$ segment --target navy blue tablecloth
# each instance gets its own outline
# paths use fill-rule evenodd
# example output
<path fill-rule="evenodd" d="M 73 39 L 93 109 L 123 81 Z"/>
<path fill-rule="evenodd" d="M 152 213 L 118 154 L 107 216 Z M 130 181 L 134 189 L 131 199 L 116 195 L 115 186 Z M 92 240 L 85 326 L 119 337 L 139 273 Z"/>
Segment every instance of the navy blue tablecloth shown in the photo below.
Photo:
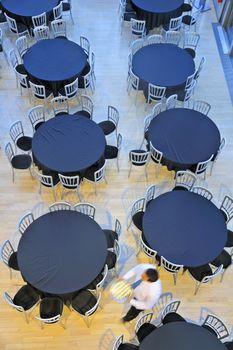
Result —
<path fill-rule="evenodd" d="M 87 56 L 81 46 L 72 41 L 61 39 L 50 39 L 46 40 L 42 40 L 37 43 L 27 50 L 23 60 L 25 68 L 29 75 L 33 80 L 37 80 L 39 84 L 42 84 L 49 88 L 53 91 L 54 95 L 58 95 L 58 91 L 61 87 L 77 78 L 81 74 L 87 63 Z"/>
<path fill-rule="evenodd" d="M 92 219 L 88 216 L 74 211 L 69 211 L 63 210 L 43 215 L 35 220 L 27 229 L 20 240 L 17 253 L 20 270 L 25 280 L 40 291 L 53 294 L 65 294 L 74 292 L 83 288 L 93 281 L 103 269 L 107 254 L 107 244 L 104 233 L 99 225 Z"/>
<path fill-rule="evenodd" d="M 11 17 L 15 19 L 19 22 L 23 23 L 29 27 L 31 27 L 32 23 L 31 22 L 31 17 L 39 15 L 45 12 L 46 12 L 48 16 L 53 13 L 52 12 L 53 8 L 58 5 L 60 1 L 58 0 L 2 0 L 1 2 L 3 10 L 3 12 L 5 12 Z"/>
<path fill-rule="evenodd" d="M 40 165 L 40 166 L 58 173 L 77 173 L 89 167 L 98 161 L 104 154 L 106 143 L 104 134 L 101 128 L 93 121 L 80 115 L 66 115 L 62 116 L 58 116 L 51 119 L 38 128 L 33 137 L 32 144 L 32 150 L 33 156 Z"/>
<path fill-rule="evenodd" d="M 172 191 L 161 195 L 150 202 L 143 217 L 143 232 L 146 240 L 150 247 L 158 252 L 159 256 L 163 256 L 168 260 L 174 263 L 190 267 L 195 267 L 203 265 L 212 261 L 220 254 L 225 245 L 227 237 L 227 229 L 224 217 L 218 208 L 210 201 L 199 195 L 186 191 Z"/>
<path fill-rule="evenodd" d="M 146 20 L 147 27 L 149 30 L 159 26 L 165 24 L 169 23 L 170 19 L 180 16 L 182 13 L 182 6 L 185 0 L 131 0 L 134 7 L 137 13 L 137 18 L 141 20 Z"/>
<path fill-rule="evenodd" d="M 155 330 L 147 336 L 143 340 L 139 347 L 140 350 L 181 350 L 185 349 L 194 350 L 226 350 L 226 348 L 216 336 L 212 333 L 206 329 L 200 326 L 194 324 L 183 322 L 171 322 L 160 327 Z"/>
<path fill-rule="evenodd" d="M 215 155 L 219 148 L 221 139 L 219 130 L 214 122 L 210 118 L 195 110 L 184 108 L 175 108 L 162 112 L 152 120 L 148 130 L 148 140 L 151 141 L 154 147 L 163 153 L 162 164 L 167 166 L 169 170 L 182 170 L 191 169 L 199 162 L 209 159 L 212 154 Z"/>
<path fill-rule="evenodd" d="M 176 45 L 162 43 L 164 44 L 156 44 L 145 46 L 139 50 L 133 55 L 132 64 L 132 70 L 140 78 L 140 89 L 144 90 L 145 95 L 147 95 L 148 85 L 150 83 L 167 88 L 166 95 L 185 86 L 187 77 L 194 73 L 195 69 L 194 61 L 190 54 Z"/>

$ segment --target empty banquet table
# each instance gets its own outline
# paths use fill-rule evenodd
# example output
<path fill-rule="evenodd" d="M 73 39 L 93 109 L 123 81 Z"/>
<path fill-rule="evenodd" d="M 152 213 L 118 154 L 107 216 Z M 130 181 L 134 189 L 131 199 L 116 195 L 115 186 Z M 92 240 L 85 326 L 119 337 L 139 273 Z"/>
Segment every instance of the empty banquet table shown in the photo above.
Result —
<path fill-rule="evenodd" d="M 81 46 L 69 40 L 60 39 L 56 38 L 57 39 L 51 39 L 41 40 L 28 49 L 23 58 L 24 66 L 30 77 L 39 84 L 41 84 L 52 90 L 54 95 L 58 95 L 59 89 L 64 86 L 64 85 L 73 81 L 81 74 L 87 63 L 87 56 Z"/>
<path fill-rule="evenodd" d="M 144 46 L 133 55 L 132 62 L 132 70 L 135 75 L 139 77 L 139 89 L 144 91 L 145 96 L 147 96 L 148 86 L 149 83 L 167 88 L 166 95 L 172 94 L 174 90 L 180 89 L 184 87 L 188 76 L 192 75 L 195 71 L 195 66 L 194 61 L 190 54 L 176 45 L 163 43 L 161 44 L 156 44 Z"/>
<path fill-rule="evenodd" d="M 180 350 L 184 349 L 195 350 L 227 350 L 223 343 L 212 333 L 206 329 L 200 326 L 194 324 L 182 322 L 171 322 L 160 327 L 145 337 L 139 347 L 140 350 Z"/>
<path fill-rule="evenodd" d="M 101 128 L 93 121 L 85 117 L 81 115 L 63 115 L 54 117 L 43 124 L 39 127 L 33 137 L 32 144 L 32 152 L 36 162 L 42 167 L 58 173 L 76 173 L 89 167 L 98 161 L 104 154 L 106 143 L 104 134 Z"/>
<path fill-rule="evenodd" d="M 18 263 L 22 274 L 25 280 L 40 291 L 53 294 L 65 294 L 74 292 L 84 288 L 98 276 L 104 266 L 107 255 L 107 244 L 104 233 L 99 225 L 87 215 L 70 210 L 62 210 L 45 214 L 36 219 L 26 230 L 20 240 L 18 248 Z"/>
<path fill-rule="evenodd" d="M 180 16 L 182 13 L 182 6 L 185 0 L 131 0 L 132 3 L 137 13 L 138 19 L 142 20 L 146 20 L 147 28 L 152 29 L 161 25 L 169 23 L 170 19 L 176 17 Z"/>
<path fill-rule="evenodd" d="M 205 161 L 218 152 L 221 140 L 220 133 L 216 125 L 211 119 L 199 112 L 191 109 L 183 108 L 175 108 L 162 112 L 154 118 L 150 124 L 148 131 L 148 141 L 151 142 L 154 147 L 163 153 L 162 164 L 167 166 L 168 170 L 183 170 L 190 169 L 195 170 L 196 166 L 199 162 Z"/>
<path fill-rule="evenodd" d="M 32 25 L 31 18 L 32 16 L 36 16 L 46 12 L 48 16 L 53 13 L 52 12 L 53 8 L 58 5 L 60 1 L 58 0 L 41 0 L 37 1 L 27 0 L 2 0 L 1 3 L 3 11 L 4 12 L 5 12 L 11 17 L 15 19 L 19 22 L 23 23 L 29 27 Z"/>
<path fill-rule="evenodd" d="M 157 197 L 149 203 L 143 216 L 143 234 L 148 245 L 157 252 L 159 256 L 163 256 L 168 260 L 173 263 L 191 267 L 195 267 L 203 265 L 212 261 L 218 256 L 224 247 L 227 239 L 227 229 L 224 217 L 220 210 L 210 201 L 200 195 L 187 191 L 186 190 L 168 192 Z"/>

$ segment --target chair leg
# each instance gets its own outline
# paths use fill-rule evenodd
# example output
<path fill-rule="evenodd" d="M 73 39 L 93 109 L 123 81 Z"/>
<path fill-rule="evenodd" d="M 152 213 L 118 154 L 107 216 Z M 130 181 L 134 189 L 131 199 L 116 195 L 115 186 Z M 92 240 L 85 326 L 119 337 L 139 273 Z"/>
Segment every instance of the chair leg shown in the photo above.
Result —
<path fill-rule="evenodd" d="M 95 190 L 95 195 L 97 195 L 97 185 L 95 180 L 94 184 Z"/>
<path fill-rule="evenodd" d="M 74 23 L 74 21 L 73 16 L 71 10 L 70 11 L 70 15 L 73 25 Z"/>
<path fill-rule="evenodd" d="M 12 180 L 14 184 L 15 179 L 14 170 L 12 166 Z"/>
<path fill-rule="evenodd" d="M 54 196 L 55 203 L 56 201 L 56 195 L 54 186 L 52 186 L 53 198 Z"/>
<path fill-rule="evenodd" d="M 28 315 L 24 310 L 24 315 L 26 323 L 29 324 L 29 319 Z"/>
<path fill-rule="evenodd" d="M 200 282 L 196 282 L 195 291 L 194 290 L 194 295 L 196 295 L 200 287 L 201 283 Z"/>
<path fill-rule="evenodd" d="M 173 276 L 174 281 L 174 285 L 176 285 L 177 279 L 177 273 L 174 273 Z"/>
<path fill-rule="evenodd" d="M 131 173 L 132 167 L 132 163 L 130 161 L 130 166 L 128 174 L 128 178 L 129 178 Z"/>
<path fill-rule="evenodd" d="M 11 280 L 12 278 L 12 270 L 9 266 L 10 278 Z"/>
<path fill-rule="evenodd" d="M 64 195 L 64 187 L 62 186 L 62 187 L 61 199 L 63 199 Z"/>

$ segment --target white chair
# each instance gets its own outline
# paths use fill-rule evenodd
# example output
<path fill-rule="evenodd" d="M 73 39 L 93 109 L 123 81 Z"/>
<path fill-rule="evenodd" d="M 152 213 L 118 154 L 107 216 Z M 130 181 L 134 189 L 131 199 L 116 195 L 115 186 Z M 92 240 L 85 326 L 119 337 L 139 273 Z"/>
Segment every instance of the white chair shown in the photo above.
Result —
<path fill-rule="evenodd" d="M 136 76 L 133 72 L 131 68 L 129 69 L 128 82 L 127 88 L 128 94 L 130 94 L 133 88 L 135 91 L 135 104 L 137 100 L 137 97 L 139 89 L 139 77 Z"/>
<path fill-rule="evenodd" d="M 61 1 L 58 5 L 53 8 L 53 16 L 54 20 L 58 20 L 62 19 L 62 12 L 63 6 L 63 2 Z"/>
<path fill-rule="evenodd" d="M 165 317 L 167 315 L 170 313 L 176 313 L 180 305 L 181 301 L 177 300 L 173 300 L 167 304 L 161 312 L 161 323 L 162 321 Z"/>
<path fill-rule="evenodd" d="M 28 80 L 28 76 L 24 74 L 19 73 L 16 69 L 14 69 L 17 81 L 19 84 L 21 97 L 22 95 L 23 89 L 26 89 L 27 91 L 28 97 L 29 95 L 29 101 L 30 99 L 30 92 Z"/>
<path fill-rule="evenodd" d="M 226 195 L 223 200 L 221 204 L 220 209 L 224 214 L 227 224 L 232 218 L 233 216 L 233 198 L 227 195 Z"/>
<path fill-rule="evenodd" d="M 33 132 L 35 132 L 45 121 L 45 112 L 44 107 L 43 105 L 39 105 L 32 108 L 28 111 L 28 117 L 32 126 Z"/>
<path fill-rule="evenodd" d="M 76 190 L 77 196 L 80 201 L 81 201 L 81 197 L 79 191 L 80 183 L 80 179 L 79 175 L 73 176 L 67 176 L 60 174 L 58 174 L 60 181 L 60 182 L 62 186 L 62 192 L 61 196 L 62 200 L 64 196 L 64 191 L 65 189 Z"/>
<path fill-rule="evenodd" d="M 106 167 L 106 161 L 105 161 L 103 166 L 98 170 L 94 172 L 93 177 L 93 179 L 89 179 L 85 177 L 86 180 L 94 183 L 95 193 L 96 196 L 97 194 L 97 183 L 98 183 L 103 180 L 104 180 L 107 185 L 106 175 L 105 177 Z"/>
<path fill-rule="evenodd" d="M 62 19 L 52 20 L 51 25 L 52 33 L 54 38 L 67 38 L 67 32 L 66 25 L 66 21 Z"/>
<path fill-rule="evenodd" d="M 63 303 L 62 299 L 58 297 L 44 297 L 40 302 L 40 312 L 38 316 L 35 316 L 35 320 L 36 319 L 41 322 L 40 323 L 41 329 L 43 329 L 45 324 L 53 324 L 59 322 L 61 326 L 65 329 L 65 325 L 62 323 Z M 48 315 L 48 309 L 50 317 L 46 316 Z"/>
<path fill-rule="evenodd" d="M 211 163 L 210 168 L 210 176 L 212 173 L 214 165 L 222 152 L 226 145 L 226 139 L 223 137 L 221 140 L 220 146 L 218 151 L 214 158 L 213 157 Z"/>
<path fill-rule="evenodd" d="M 18 230 L 21 234 L 22 235 L 23 235 L 27 228 L 33 223 L 34 219 L 34 217 L 32 213 L 30 212 L 26 214 L 20 219 L 18 226 Z"/>
<path fill-rule="evenodd" d="M 47 104 L 47 99 L 51 97 L 52 96 L 52 92 L 46 89 L 45 86 L 41 85 L 38 85 L 29 81 L 29 82 L 33 97 L 33 102 L 35 106 L 35 102 L 36 98 L 41 100 L 42 99 L 46 106 Z"/>
<path fill-rule="evenodd" d="M 142 148 L 143 144 L 146 140 L 147 143 L 148 139 L 148 129 L 153 118 L 153 116 L 154 115 L 150 114 L 144 118 L 143 138 L 140 146 L 140 150 Z"/>
<path fill-rule="evenodd" d="M 211 155 L 211 156 L 208 160 L 201 162 L 198 163 L 196 169 L 195 174 L 198 175 L 205 173 L 204 174 L 204 179 L 206 179 L 206 171 L 211 161 L 212 161 L 213 155 Z"/>
<path fill-rule="evenodd" d="M 134 34 L 135 35 L 143 38 L 146 34 L 146 22 L 143 20 L 139 20 L 132 18 L 131 19 L 131 40 Z"/>
<path fill-rule="evenodd" d="M 90 52 L 90 44 L 89 40 L 85 37 L 84 36 L 80 36 L 80 46 L 82 47 L 86 54 L 89 60 Z"/>
<path fill-rule="evenodd" d="M 49 211 L 52 212 L 58 211 L 61 210 L 72 210 L 72 208 L 71 204 L 70 204 L 66 202 L 57 202 L 53 203 L 53 204 L 49 206 Z"/>
<path fill-rule="evenodd" d="M 173 31 L 169 30 L 170 31 L 166 31 L 164 38 L 165 43 L 169 44 L 173 44 L 178 46 L 180 42 L 181 38 L 181 33 L 177 31 Z"/>
<path fill-rule="evenodd" d="M 56 96 L 58 97 L 54 97 L 51 101 L 51 103 L 54 115 L 55 116 L 67 114 L 69 114 L 69 111 L 68 98 L 64 96 Z"/>
<path fill-rule="evenodd" d="M 182 14 L 181 16 L 175 18 L 171 18 L 169 24 L 163 26 L 163 30 L 168 31 L 179 31 L 181 29 L 182 23 L 182 16 L 183 18 Z"/>
<path fill-rule="evenodd" d="M 194 31 L 196 32 L 197 23 L 199 16 L 201 12 L 201 8 L 198 9 L 194 11 L 192 11 L 190 15 L 184 15 L 182 19 L 182 23 L 185 28 L 185 30 L 191 31 L 191 30 L 194 25 Z"/>
<path fill-rule="evenodd" d="M 210 314 L 206 317 L 206 318 L 202 325 L 202 327 L 206 327 L 209 328 L 215 332 L 218 339 L 222 341 L 225 338 L 229 336 L 229 333 L 227 328 L 223 321 L 214 315 Z"/>
<path fill-rule="evenodd" d="M 59 314 L 55 316 L 50 318 L 42 318 L 38 316 L 35 316 L 35 320 L 36 319 L 41 322 L 40 323 L 41 329 L 45 328 L 44 327 L 44 324 L 53 324 L 59 322 L 64 329 L 65 329 L 65 327 L 63 323 L 61 321 L 61 317 L 63 317 Z"/>
<path fill-rule="evenodd" d="M 88 203 L 79 203 L 75 204 L 73 208 L 74 210 L 83 214 L 87 215 L 94 220 L 95 218 L 95 216 L 96 208 L 92 205 Z"/>
<path fill-rule="evenodd" d="M 145 328 L 146 324 L 151 324 L 152 319 L 154 315 L 153 316 L 153 312 L 148 312 L 146 313 L 145 313 L 140 317 L 136 323 L 134 330 L 135 334 L 137 335 L 141 327 L 144 325 Z M 151 328 L 155 328 L 155 326 L 151 325 Z M 141 342 L 143 340 L 141 339 L 140 339 Z M 152 331 L 152 329 L 149 330 Z M 144 338 L 146 336 L 145 334 Z M 139 339 L 137 340 L 139 341 Z"/>
<path fill-rule="evenodd" d="M 108 119 L 105 121 L 98 123 L 98 124 L 102 129 L 106 137 L 107 136 L 111 134 L 111 133 L 115 131 L 116 139 L 118 135 L 118 125 L 120 117 L 120 116 L 119 112 L 116 107 L 109 105 L 108 108 Z"/>
<path fill-rule="evenodd" d="M 162 35 L 158 34 L 156 34 L 148 36 L 145 40 L 145 42 L 144 46 L 149 45 L 162 43 L 163 38 Z"/>
<path fill-rule="evenodd" d="M 204 101 L 200 100 L 194 100 L 192 104 L 192 109 L 201 113 L 207 116 L 211 108 L 211 105 L 208 103 Z"/>
<path fill-rule="evenodd" d="M 166 101 L 166 105 L 165 108 L 166 110 L 175 108 L 177 103 L 178 95 L 176 94 L 172 94 L 174 95 L 169 96 Z"/>
<path fill-rule="evenodd" d="M 5 37 L 3 34 L 3 31 L 0 27 L 0 52 L 2 52 L 3 53 L 7 64 L 9 65 L 7 54 L 6 54 L 4 41 Z M 1 22 L 1 15 L 5 16 L 2 14 L 4 13 L 0 13 L 0 25 L 5 22 Z"/>
<path fill-rule="evenodd" d="M 210 191 L 205 188 L 199 186 L 195 186 L 192 188 L 192 192 L 202 196 L 208 200 L 210 200 L 211 201 L 213 197 L 213 195 Z"/>
<path fill-rule="evenodd" d="M 88 311 L 87 310 L 84 314 L 80 312 L 78 308 L 75 308 L 74 301 L 71 301 L 71 310 L 76 312 L 79 313 L 84 320 L 88 328 L 90 327 L 91 321 L 90 322 L 91 315 L 92 317 L 100 306 L 101 295 L 100 291 L 97 296 L 96 294 L 96 302 L 95 304 L 91 309 L 89 305 L 87 305 Z M 90 290 L 87 291 L 91 294 L 92 294 Z M 82 292 L 81 290 L 80 292 Z"/>
<path fill-rule="evenodd" d="M 184 35 L 183 44 L 183 48 L 193 57 L 191 58 L 195 58 L 196 54 L 196 50 L 200 39 L 200 35 L 198 33 L 192 32 L 185 32 Z"/>
<path fill-rule="evenodd" d="M 153 118 L 160 114 L 163 110 L 163 103 L 161 102 L 157 103 L 155 103 L 157 104 L 153 107 L 151 115 L 152 115 L 152 119 L 150 120 L 153 120 Z"/>
<path fill-rule="evenodd" d="M 137 39 L 132 42 L 130 46 L 131 52 L 133 56 L 137 51 L 143 47 L 144 41 L 142 38 L 141 39 Z"/>
<path fill-rule="evenodd" d="M 89 96 L 83 95 L 80 96 L 81 104 L 81 111 L 83 114 L 84 115 L 92 120 L 93 118 L 93 113 L 94 105 L 92 100 Z"/>
<path fill-rule="evenodd" d="M 174 285 L 176 285 L 177 277 L 178 273 L 183 267 L 183 265 L 175 264 L 170 262 L 162 256 L 161 257 L 161 267 L 162 267 L 167 271 L 171 273 L 172 273 L 174 281 Z"/>
<path fill-rule="evenodd" d="M 15 252 L 13 247 L 10 241 L 9 240 L 5 240 L 7 241 L 4 241 L 1 247 L 1 258 L 3 262 L 9 269 L 10 275 L 10 279 L 12 279 L 12 270 L 19 270 L 18 266 L 17 257 L 17 252 Z"/>
<path fill-rule="evenodd" d="M 33 34 L 37 42 L 41 40 L 47 39 L 51 38 L 50 37 L 49 27 L 47 26 L 38 26 L 33 29 Z"/>
<path fill-rule="evenodd" d="M 18 37 L 22 35 L 30 35 L 27 26 L 22 23 L 17 23 L 15 19 L 13 18 L 12 18 L 5 13 L 3 14 L 5 15 L 7 22 L 8 26 L 10 31 L 18 36 Z"/>
<path fill-rule="evenodd" d="M 196 85 L 196 80 L 192 80 L 192 83 L 190 87 L 185 89 L 184 92 L 185 93 L 180 96 L 178 94 L 178 98 L 179 102 L 181 102 L 182 107 L 186 107 L 189 108 L 189 104 L 192 97 L 193 96 Z"/>
<path fill-rule="evenodd" d="M 130 151 L 129 156 L 130 165 L 128 175 L 129 178 L 131 173 L 132 168 L 133 164 L 135 166 L 140 166 L 138 167 L 144 166 L 144 170 L 146 178 L 147 178 L 147 167 L 150 157 L 150 152 L 148 151 L 137 150 L 133 151 Z"/>
<path fill-rule="evenodd" d="M 95 72 L 95 55 L 93 51 L 91 54 L 91 58 L 90 62 L 91 72 L 93 81 L 97 80 L 96 79 Z"/>
<path fill-rule="evenodd" d="M 42 189 L 42 185 L 46 187 L 51 188 L 53 195 L 55 202 L 56 200 L 56 195 L 55 188 L 59 183 L 59 181 L 55 183 L 52 176 L 48 175 L 44 175 L 44 174 L 37 172 L 34 168 L 34 172 L 39 182 L 39 194 L 41 194 Z"/>
<path fill-rule="evenodd" d="M 150 83 L 148 85 L 148 95 L 146 104 L 145 109 L 147 109 L 148 105 L 153 101 L 159 101 L 163 102 L 165 95 L 166 87 L 157 86 Z"/>
<path fill-rule="evenodd" d="M 20 37 L 16 40 L 15 44 L 17 51 L 21 59 L 22 61 L 23 59 L 23 57 L 27 51 L 29 47 L 27 35 L 26 37 L 25 35 Z"/>
<path fill-rule="evenodd" d="M 124 335 L 123 334 L 119 336 L 118 336 L 114 342 L 112 349 L 113 350 L 119 350 L 121 346 L 122 345 L 126 347 L 128 344 L 129 346 L 132 344 L 128 343 L 124 343 L 123 340 Z M 130 350 L 130 347 L 129 348 Z"/>
<path fill-rule="evenodd" d="M 175 185 L 174 190 L 179 189 L 177 190 L 182 189 L 186 190 L 191 191 L 194 185 L 197 180 L 197 177 L 191 172 L 187 170 L 188 171 L 178 171 L 176 174 L 175 181 Z"/>
<path fill-rule="evenodd" d="M 14 184 L 15 176 L 15 169 L 24 170 L 28 169 L 32 177 L 31 169 L 32 161 L 31 156 L 27 154 L 20 154 L 15 155 L 12 147 L 10 142 L 6 144 L 5 149 L 5 153 L 8 160 L 11 166 L 12 174 L 12 180 Z"/>
<path fill-rule="evenodd" d="M 198 81 L 200 74 L 203 69 L 204 66 L 206 62 L 206 58 L 203 56 L 201 59 L 201 60 L 198 67 L 196 71 L 195 78 L 196 82 Z"/>
<path fill-rule="evenodd" d="M 119 162 L 120 152 L 122 145 L 122 135 L 119 133 L 117 137 L 117 146 L 107 145 L 106 144 L 105 151 L 105 155 L 104 155 L 106 160 L 116 159 L 117 169 L 119 173 L 120 168 L 119 167 Z"/>
<path fill-rule="evenodd" d="M 96 284 L 95 288 L 93 290 L 93 287 L 90 288 L 89 285 L 87 289 L 92 292 L 93 292 L 97 295 L 101 292 L 103 291 L 103 287 L 108 274 L 108 268 L 107 264 L 105 264 L 104 269 L 102 273 L 102 277 L 100 281 Z"/>
<path fill-rule="evenodd" d="M 69 12 L 69 14 L 71 18 L 73 25 L 74 23 L 74 21 L 72 13 L 72 4 L 71 0 L 64 0 L 62 1 L 63 5 L 63 8 L 62 6 L 63 16 L 64 14 L 64 13 Z"/>
<path fill-rule="evenodd" d="M 163 157 L 163 153 L 158 150 L 153 146 L 151 142 L 150 143 L 150 149 L 151 159 L 155 162 L 156 166 L 156 176 L 158 176 L 160 171 L 162 158 Z"/>
<path fill-rule="evenodd" d="M 76 78 L 73 82 L 65 85 L 64 88 L 61 89 L 59 93 L 63 96 L 65 96 L 69 99 L 68 100 L 74 99 L 72 98 L 78 99 L 78 78 Z"/>
<path fill-rule="evenodd" d="M 150 202 L 155 198 L 156 186 L 154 185 L 149 186 L 146 190 L 145 195 L 145 200 L 144 211 L 145 211 L 147 206 L 149 203 Z"/>
<path fill-rule="evenodd" d="M 140 248 L 137 253 L 137 256 L 140 252 L 140 251 L 144 253 L 147 257 L 149 257 L 150 261 L 151 259 L 153 263 L 157 254 L 157 252 L 151 248 L 147 246 L 147 245 L 143 240 L 142 236 L 140 236 Z"/>
<path fill-rule="evenodd" d="M 173 297 L 172 293 L 171 292 L 168 292 L 161 294 L 153 309 L 155 309 L 157 312 L 157 319 L 159 319 L 161 324 L 161 314 L 165 307 L 172 301 Z"/>
<path fill-rule="evenodd" d="M 36 16 L 32 16 L 32 20 L 33 28 L 34 28 L 42 26 L 47 26 L 47 19 L 46 14 L 45 12 L 41 14 Z"/>
<path fill-rule="evenodd" d="M 94 93 L 95 87 L 94 83 L 93 76 L 91 69 L 90 69 L 88 73 L 83 76 L 82 75 L 83 80 L 83 84 L 82 88 L 81 86 L 78 88 L 83 89 L 84 89 L 86 96 L 87 94 L 87 89 L 90 88 L 92 94 Z"/>
<path fill-rule="evenodd" d="M 197 324 L 201 326 L 204 322 L 209 314 L 214 315 L 215 315 L 215 312 L 214 312 L 210 309 L 206 307 L 201 307 L 200 309 L 200 313 L 198 321 L 197 319 Z"/>
<path fill-rule="evenodd" d="M 145 198 L 143 197 L 144 198 L 140 198 L 135 201 L 130 208 L 129 211 L 127 218 L 127 230 L 128 230 L 133 222 L 135 215 L 142 212 L 143 214 L 143 210 L 145 205 Z"/>
<path fill-rule="evenodd" d="M 14 49 L 11 49 L 8 54 L 8 59 L 15 73 L 15 71 L 16 71 L 22 74 L 26 74 L 26 72 L 24 66 L 21 64 L 20 63 L 18 58 Z M 18 89 L 18 77 L 16 74 L 16 85 Z"/>
<path fill-rule="evenodd" d="M 222 274 L 223 270 L 223 265 L 220 265 L 211 275 L 203 277 L 201 281 L 195 279 L 189 271 L 189 273 L 194 280 L 196 281 L 194 295 L 196 295 L 201 285 L 206 283 L 211 282 L 212 284 L 213 279 Z"/>
<path fill-rule="evenodd" d="M 31 137 L 25 136 L 23 126 L 21 121 L 20 120 L 16 120 L 10 127 L 9 134 L 15 146 L 15 150 L 17 153 L 17 148 L 25 152 L 27 152 L 31 151 L 31 147 L 32 139 Z"/>

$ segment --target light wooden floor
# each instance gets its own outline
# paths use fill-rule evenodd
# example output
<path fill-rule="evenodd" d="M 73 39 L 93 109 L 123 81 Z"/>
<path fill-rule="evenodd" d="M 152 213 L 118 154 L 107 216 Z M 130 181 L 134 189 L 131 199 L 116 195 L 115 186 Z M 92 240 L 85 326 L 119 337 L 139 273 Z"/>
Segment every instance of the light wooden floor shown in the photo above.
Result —
<path fill-rule="evenodd" d="M 99 188 L 98 197 L 94 195 L 92 185 L 83 184 L 81 190 L 86 200 L 97 206 L 97 221 L 106 227 L 112 225 L 116 216 L 123 223 L 123 233 L 121 238 L 122 254 L 120 265 L 120 274 L 135 264 L 146 259 L 140 255 L 138 261 L 135 257 L 135 241 L 131 233 L 126 231 L 126 212 L 132 202 L 143 194 L 147 186 L 154 183 L 158 186 L 158 194 L 168 190 L 174 185 L 170 175 L 164 167 L 159 178 L 155 178 L 154 165 L 149 165 L 149 180 L 146 182 L 141 169 L 134 170 L 130 179 L 128 179 L 128 150 L 139 146 L 143 132 L 144 108 L 144 99 L 140 94 L 136 108 L 134 104 L 134 96 L 129 97 L 126 92 L 126 83 L 129 31 L 126 25 L 121 37 L 117 15 L 117 0 L 76 0 L 74 4 L 75 26 L 69 25 L 69 38 L 78 42 L 80 34 L 90 39 L 92 48 L 96 55 L 96 90 L 93 99 L 95 105 L 94 120 L 99 121 L 105 118 L 108 104 L 112 104 L 119 109 L 121 117 L 119 129 L 123 136 L 123 145 L 120 162 L 120 173 L 117 172 L 114 162 L 108 164 L 107 176 L 109 185 L 102 184 Z M 130 329 L 119 322 L 124 306 L 112 300 L 106 291 L 104 295 L 105 303 L 104 309 L 96 314 L 89 330 L 78 316 L 65 311 L 65 318 L 67 318 L 67 329 L 63 330 L 58 324 L 48 326 L 42 331 L 33 319 L 29 326 L 25 323 L 21 314 L 13 310 L 0 298 L 0 350 L 34 349 L 79 350 L 110 349 L 110 346 L 104 346 L 107 337 L 109 344 L 115 336 L 124 333 L 127 340 L 131 337 Z M 21 119 L 27 131 L 31 134 L 31 128 L 27 121 L 27 111 L 30 106 L 27 97 L 21 97 L 16 87 L 14 75 L 2 56 L 0 74 L 0 138 L 1 142 L 0 163 L 0 203 L 1 225 L 0 240 L 13 239 L 18 220 L 26 210 L 33 208 L 35 215 L 40 215 L 54 199 L 46 189 L 40 197 L 36 182 L 30 178 L 28 173 L 17 173 L 15 185 L 11 180 L 11 171 L 2 149 L 8 140 L 8 132 L 10 124 L 17 119 Z M 203 14 L 200 24 L 201 40 L 198 53 L 197 63 L 203 54 L 207 61 L 196 91 L 196 96 L 212 104 L 210 116 L 217 124 L 221 132 L 227 139 L 227 146 L 217 164 L 211 178 L 207 177 L 205 185 L 213 192 L 215 201 L 218 205 L 226 193 L 232 194 L 233 152 L 233 143 L 232 139 L 233 127 L 232 108 L 214 38 L 211 25 L 216 20 L 214 11 Z M 180 313 L 185 317 L 197 319 L 201 305 L 209 307 L 225 320 L 227 326 L 233 324 L 233 290 L 232 270 L 229 270 L 222 284 L 217 281 L 210 285 L 202 286 L 197 296 L 193 296 L 194 284 L 188 276 L 179 276 L 177 286 L 173 287 L 172 276 L 162 270 L 161 277 L 164 291 L 172 291 L 175 298 L 182 300 Z M 1 294 L 6 290 L 14 292 L 22 282 L 18 274 L 11 281 L 6 267 L 1 263 L 0 268 Z M 5 46 L 8 51 L 13 45 L 7 38 Z M 69 194 L 66 199 L 74 202 L 76 198 Z M 109 137 L 109 143 L 115 142 L 114 137 Z"/>

